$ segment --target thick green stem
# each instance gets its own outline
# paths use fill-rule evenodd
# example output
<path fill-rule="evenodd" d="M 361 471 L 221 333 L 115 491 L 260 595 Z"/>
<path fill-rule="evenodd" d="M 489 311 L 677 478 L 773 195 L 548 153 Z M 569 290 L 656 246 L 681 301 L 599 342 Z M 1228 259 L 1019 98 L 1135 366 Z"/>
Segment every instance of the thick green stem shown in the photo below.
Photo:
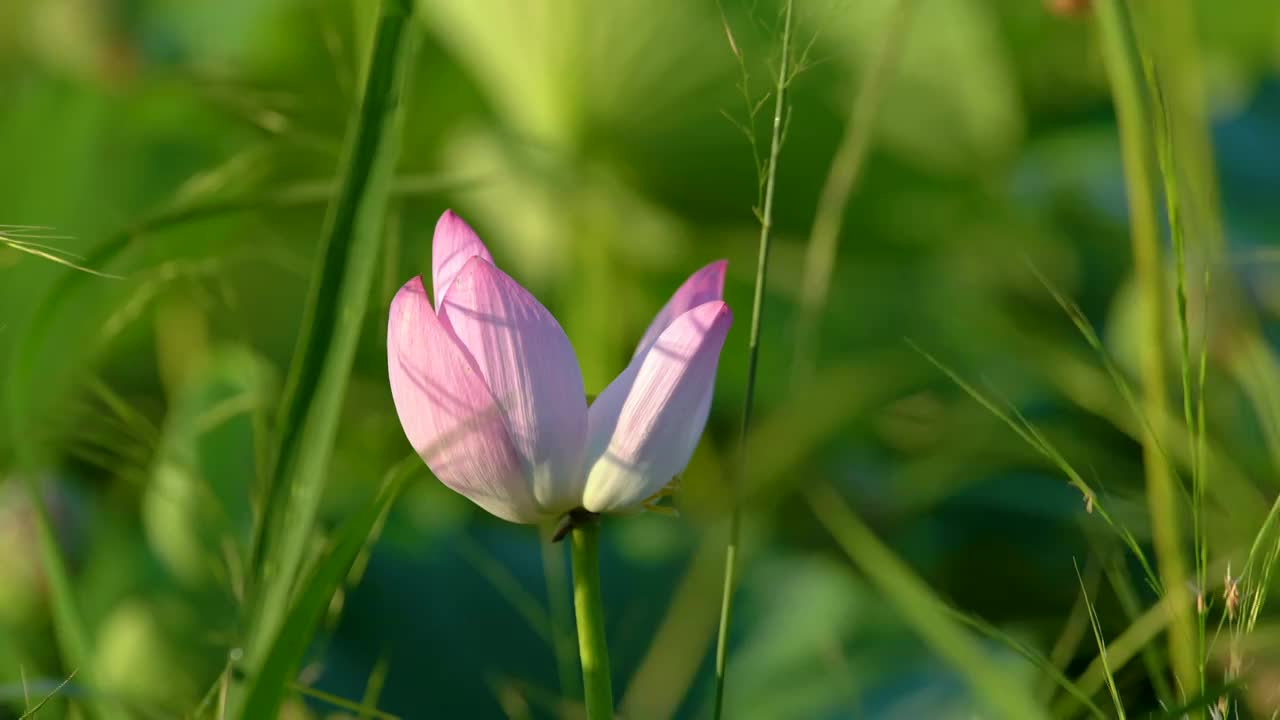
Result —
<path fill-rule="evenodd" d="M 583 678 L 585 703 L 589 720 L 610 720 L 613 716 L 612 690 L 604 625 L 603 603 L 601 599 L 599 575 L 599 525 L 594 521 L 587 521 L 574 526 L 571 535 L 574 601 Z"/>

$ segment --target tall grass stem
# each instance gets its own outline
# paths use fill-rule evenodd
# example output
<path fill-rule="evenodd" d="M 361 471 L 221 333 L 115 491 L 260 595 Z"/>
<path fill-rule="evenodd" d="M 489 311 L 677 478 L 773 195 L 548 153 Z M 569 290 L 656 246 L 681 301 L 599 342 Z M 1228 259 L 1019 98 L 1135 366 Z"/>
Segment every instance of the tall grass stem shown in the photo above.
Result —
<path fill-rule="evenodd" d="M 734 470 L 728 541 L 726 550 L 722 599 L 715 660 L 715 682 L 712 718 L 718 720 L 722 715 L 727 666 L 728 637 L 732 622 L 733 600 L 740 543 L 742 512 L 739 494 L 747 465 L 747 441 L 754 404 L 764 293 L 766 287 L 776 181 L 776 173 L 783 137 L 787 90 L 792 67 L 790 62 L 794 0 L 788 0 L 785 11 L 771 131 L 770 150 L 767 164 L 764 194 L 759 216 L 761 224 L 748 350 L 748 363 L 744 403 Z"/>
<path fill-rule="evenodd" d="M 1127 197 L 1134 269 L 1141 305 L 1140 371 L 1144 412 L 1148 418 L 1163 417 L 1167 411 L 1165 368 L 1167 290 L 1162 269 L 1156 205 L 1151 174 L 1154 153 L 1150 143 L 1151 125 L 1142 85 L 1142 66 L 1125 0 L 1103 0 L 1096 4 L 1103 57 L 1112 92 L 1119 128 Z M 1179 528 L 1178 495 L 1171 470 L 1153 431 L 1143 436 L 1143 453 L 1148 503 L 1159 575 L 1165 593 L 1181 588 L 1188 580 Z M 1194 652 L 1195 638 L 1190 605 L 1174 605 L 1169 637 L 1171 665 L 1184 693 L 1199 686 Z"/>

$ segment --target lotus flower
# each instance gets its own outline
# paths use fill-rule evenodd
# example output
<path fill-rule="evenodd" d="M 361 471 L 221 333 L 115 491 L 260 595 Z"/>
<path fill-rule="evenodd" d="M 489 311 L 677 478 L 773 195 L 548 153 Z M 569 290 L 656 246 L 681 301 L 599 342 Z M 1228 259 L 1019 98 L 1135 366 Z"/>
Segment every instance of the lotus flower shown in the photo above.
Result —
<path fill-rule="evenodd" d="M 605 388 L 588 408 L 580 368 L 567 336 L 552 315 L 525 289 L 495 266 L 489 251 L 466 223 L 450 211 L 441 216 L 435 230 L 432 255 L 434 306 L 419 276 L 401 287 L 391 304 L 388 332 L 389 379 L 396 409 L 409 442 L 443 483 L 494 515 L 513 522 L 536 523 L 581 508 L 594 514 L 638 510 L 686 468 L 707 421 L 718 360 L 733 315 L 722 299 L 725 261 L 715 262 L 693 274 L 660 311 L 640 341 L 628 366 Z"/>

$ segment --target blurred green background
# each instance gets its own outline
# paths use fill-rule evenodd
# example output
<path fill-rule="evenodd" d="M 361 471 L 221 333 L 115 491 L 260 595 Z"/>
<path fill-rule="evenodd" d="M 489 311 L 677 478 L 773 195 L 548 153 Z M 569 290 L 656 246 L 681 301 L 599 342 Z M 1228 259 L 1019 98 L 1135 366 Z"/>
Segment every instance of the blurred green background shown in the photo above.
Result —
<path fill-rule="evenodd" d="M 1153 600 L 1132 563 L 1116 562 L 1117 541 L 1053 467 L 906 343 L 907 339 L 1032 420 L 1105 497 L 1109 510 L 1145 544 L 1149 539 L 1137 422 L 1102 364 L 1032 270 L 1077 301 L 1125 373 L 1136 364 L 1137 343 L 1120 145 L 1090 13 L 1056 13 L 1034 0 L 918 0 L 885 82 L 870 150 L 845 216 L 827 305 L 810 338 L 799 320 L 806 247 L 819 194 L 866 69 L 880 54 L 896 3 L 885 0 L 799 2 L 797 38 L 808 61 L 795 80 L 778 190 L 747 492 L 746 554 L 731 646 L 726 718 L 970 718 L 976 705 L 959 674 L 924 647 L 887 598 L 868 587 L 796 492 L 827 480 L 942 597 L 1048 655 L 1079 600 L 1078 561 L 1109 639 Z M 0 438 L 0 718 L 21 716 L 24 690 L 41 697 L 74 670 L 59 661 L 23 477 L 35 477 L 50 507 L 92 636 L 97 689 L 145 717 L 186 717 L 217 683 L 238 640 L 242 579 L 235 570 L 254 517 L 250 499 L 294 342 L 345 128 L 356 102 L 376 4 L 368 0 L 0 0 L 0 225 L 99 276 L 0 246 L 0 378 L 8 429 Z M 742 76 L 724 29 L 730 27 L 756 100 L 768 92 L 779 26 L 776 2 L 426 0 L 385 250 L 341 420 L 322 516 L 327 529 L 369 501 L 386 471 L 411 452 L 395 417 L 385 373 L 386 307 L 399 284 L 427 268 L 434 219 L 451 206 L 479 230 L 501 265 L 553 310 L 576 347 L 589 394 L 620 372 L 649 320 L 688 273 L 720 256 L 730 259 L 727 299 L 735 310 L 708 432 L 684 480 L 679 519 L 644 514 L 605 524 L 603 581 L 616 694 L 628 718 L 707 717 L 729 490 L 724 474 L 742 412 L 757 235 L 757 176 L 745 135 Z M 329 613 L 298 683 L 357 702 L 373 689 L 382 710 L 403 718 L 572 717 L 581 710 L 563 547 L 486 515 L 421 470 Z M 1226 551 L 1252 538 L 1280 484 L 1268 443 L 1280 429 L 1280 373 L 1274 350 L 1280 202 L 1280 3 L 1202 0 L 1195 15 L 1228 248 L 1211 263 L 1216 282 L 1240 291 L 1210 314 L 1210 341 L 1242 314 L 1259 321 L 1210 350 L 1208 432 L 1231 477 L 1209 507 L 1210 546 Z M 1133 708 L 1156 707 L 1148 672 L 1135 660 L 1116 674 Z M 1045 692 L 1035 670 L 1000 642 L 982 642 L 1015 681 Z M 1091 635 L 1055 655 L 1073 678 L 1097 653 Z M 1280 651 L 1261 641 L 1250 666 L 1261 677 L 1280 672 Z M 1258 681 L 1241 705 L 1266 718 L 1279 701 Z M 290 718 L 345 713 L 314 696 L 291 705 Z M 41 712 L 59 718 L 68 706 L 59 699 Z M 1264 617 L 1258 637 L 1280 632 Z"/>

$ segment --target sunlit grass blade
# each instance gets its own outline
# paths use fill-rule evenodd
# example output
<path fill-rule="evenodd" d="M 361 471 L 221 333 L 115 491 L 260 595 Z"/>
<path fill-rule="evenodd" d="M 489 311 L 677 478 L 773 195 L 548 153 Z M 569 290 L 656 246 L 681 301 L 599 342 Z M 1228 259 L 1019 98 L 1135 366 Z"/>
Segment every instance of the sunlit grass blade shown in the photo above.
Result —
<path fill-rule="evenodd" d="M 420 462 L 416 455 L 406 459 L 392 469 L 374 501 L 346 521 L 338 530 L 328 548 L 303 579 L 278 631 L 269 638 L 268 650 L 257 672 L 248 676 L 245 703 L 237 716 L 247 720 L 276 716 L 310 644 L 314 629 L 321 620 L 334 594 L 347 576 L 357 557 L 376 534 L 376 529 L 405 485 L 419 467 Z"/>
<path fill-rule="evenodd" d="M 721 612 L 715 657 L 715 677 L 712 718 L 718 720 L 722 715 L 728 653 L 728 638 L 731 626 L 741 527 L 741 504 L 738 495 L 747 467 L 747 440 L 751 427 L 759 353 L 760 333 L 770 251 L 777 169 L 784 137 L 787 90 L 795 70 L 791 47 L 793 28 L 794 0 L 788 0 L 785 7 L 777 79 L 773 89 L 774 102 L 768 159 L 762 167 L 756 149 L 754 126 L 748 128 L 747 134 L 757 164 L 761 193 L 757 214 L 760 224 L 760 236 L 749 340 L 746 388 L 736 457 L 733 463 L 733 498 L 730 513 L 729 536 L 726 550 Z M 731 47 L 740 64 L 743 60 L 726 21 L 725 26 Z M 745 67 L 743 63 L 743 91 L 748 107 L 752 106 L 749 93 Z"/>
<path fill-rule="evenodd" d="M 810 490 L 806 495 L 813 513 L 854 563 L 877 589 L 892 601 L 903 618 L 934 651 L 966 679 L 981 703 L 999 716 L 1013 720 L 1031 720 L 1048 717 L 1047 713 L 1037 704 L 1027 688 L 1010 679 L 1008 672 L 990 657 L 955 620 L 950 610 L 941 602 L 927 585 L 874 534 L 829 485 L 821 484 Z"/>
<path fill-rule="evenodd" d="M 337 196 L 330 209 L 277 428 L 278 444 L 266 482 L 254 545 L 249 607 L 251 617 L 244 650 L 245 668 L 256 684 L 284 623 L 311 536 L 353 359 L 376 273 L 391 180 L 397 158 L 403 107 L 400 97 L 420 31 L 411 21 L 413 7 L 410 0 L 383 0 L 363 100 L 350 129 L 348 147 Z M 275 690 L 258 690 L 260 701 L 272 707 Z M 267 717 L 271 714 L 250 713 L 245 717 Z"/>
<path fill-rule="evenodd" d="M 1193 542 L 1196 585 L 1205 585 L 1208 548 L 1204 518 L 1204 462 L 1202 458 L 1205 432 L 1205 399 L 1204 388 L 1208 358 L 1207 342 L 1201 342 L 1198 372 L 1193 363 L 1188 313 L 1187 252 L 1188 221 L 1183 206 L 1181 164 L 1196 165 L 1194 151 L 1190 163 L 1185 163 L 1181 147 L 1175 156 L 1175 133 L 1172 112 L 1153 57 L 1148 50 L 1143 62 L 1144 76 L 1153 106 L 1154 129 L 1158 163 L 1165 193 L 1165 206 L 1175 259 L 1175 295 L 1179 342 L 1179 359 L 1184 418 L 1191 457 Z M 1199 612 L 1196 625 L 1198 630 L 1196 656 L 1201 692 L 1206 688 L 1206 616 Z M 1204 325 L 1203 339 L 1207 339 L 1211 263 L 1203 261 L 1209 253 L 1200 252 L 1204 266 L 1201 321 Z M 1163 58 L 1176 73 L 1180 63 L 1172 57 L 1177 53 L 1164 53 Z M 1185 97 L 1183 105 L 1193 103 L 1197 111 L 1202 104 L 1200 98 Z M 1216 227 L 1216 222 L 1205 217 L 1200 225 Z M 1186 73 L 1186 77 L 1175 76 L 1175 80 L 1189 80 L 1192 73 Z M 1186 113 L 1194 120 L 1200 112 Z M 1198 169 L 1207 174 L 1209 170 L 1207 165 Z M 1200 234 L 1203 243 L 1207 234 L 1203 230 Z M 1195 33 L 1187 33 L 1193 42 Z"/>
<path fill-rule="evenodd" d="M 74 270 L 107 279 L 121 279 L 121 276 L 97 270 L 87 265 L 77 262 L 76 258 L 50 245 L 27 241 L 3 232 L 3 228 L 0 228 L 0 247 L 4 247 L 55 263 Z"/>
<path fill-rule="evenodd" d="M 1126 0 L 1102 0 L 1095 5 L 1100 30 L 1102 54 L 1112 92 L 1120 135 L 1133 252 L 1134 274 L 1140 290 L 1141 314 L 1140 372 L 1145 416 L 1160 417 L 1166 412 L 1165 360 L 1166 288 L 1162 268 L 1156 205 L 1150 171 L 1152 158 L 1150 114 L 1142 85 L 1141 61 Z M 1169 466 L 1153 435 L 1143 441 L 1147 492 L 1157 564 L 1165 590 L 1183 585 L 1187 577 L 1180 534 L 1176 486 Z M 1174 607 L 1175 619 L 1169 634 L 1170 653 L 1175 673 L 1184 690 L 1199 685 L 1193 621 L 1186 607 Z"/>

